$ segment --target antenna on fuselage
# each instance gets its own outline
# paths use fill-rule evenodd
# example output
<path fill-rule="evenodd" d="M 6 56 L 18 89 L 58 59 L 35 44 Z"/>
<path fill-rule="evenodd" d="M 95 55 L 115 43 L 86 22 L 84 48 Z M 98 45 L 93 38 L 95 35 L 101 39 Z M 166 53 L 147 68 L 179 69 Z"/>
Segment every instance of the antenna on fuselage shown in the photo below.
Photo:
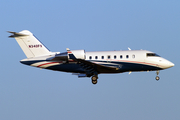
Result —
<path fill-rule="evenodd" d="M 129 48 L 128 46 L 128 50 L 132 50 Z"/>

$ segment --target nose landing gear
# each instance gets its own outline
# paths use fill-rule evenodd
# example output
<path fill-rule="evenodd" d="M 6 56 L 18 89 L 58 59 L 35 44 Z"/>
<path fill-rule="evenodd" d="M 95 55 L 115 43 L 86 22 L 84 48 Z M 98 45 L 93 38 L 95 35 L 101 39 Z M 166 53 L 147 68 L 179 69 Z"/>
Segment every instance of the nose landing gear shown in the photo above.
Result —
<path fill-rule="evenodd" d="M 156 71 L 157 76 L 156 76 L 155 80 L 156 79 L 157 81 L 161 78 L 157 75 L 159 75 L 159 71 Z"/>
<path fill-rule="evenodd" d="M 157 75 L 155 79 L 158 81 L 160 79 L 159 75 L 158 77 Z"/>

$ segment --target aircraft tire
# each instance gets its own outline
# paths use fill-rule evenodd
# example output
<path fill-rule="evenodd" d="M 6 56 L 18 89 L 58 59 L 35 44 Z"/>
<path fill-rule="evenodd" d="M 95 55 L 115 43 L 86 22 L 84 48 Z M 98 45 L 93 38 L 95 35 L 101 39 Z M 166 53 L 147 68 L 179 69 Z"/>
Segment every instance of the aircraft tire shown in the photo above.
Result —
<path fill-rule="evenodd" d="M 92 80 L 93 85 L 94 84 L 97 84 L 97 80 Z"/>
<path fill-rule="evenodd" d="M 159 75 L 158 77 L 157 75 L 155 79 L 158 81 L 160 79 Z"/>
<path fill-rule="evenodd" d="M 92 78 L 91 79 L 93 84 L 97 84 L 97 81 L 98 77 L 96 76 L 92 76 Z"/>

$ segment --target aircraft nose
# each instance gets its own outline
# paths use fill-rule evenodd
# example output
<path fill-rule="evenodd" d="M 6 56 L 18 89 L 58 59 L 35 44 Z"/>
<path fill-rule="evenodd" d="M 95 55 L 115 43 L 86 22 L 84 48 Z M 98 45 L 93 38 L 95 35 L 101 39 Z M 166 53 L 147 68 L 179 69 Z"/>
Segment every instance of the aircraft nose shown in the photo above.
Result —
<path fill-rule="evenodd" d="M 171 62 L 165 59 L 160 62 L 164 63 L 162 65 L 164 69 L 170 68 L 174 66 L 174 63 Z"/>
<path fill-rule="evenodd" d="M 167 61 L 166 66 L 165 64 L 166 68 L 170 68 L 174 66 L 174 63 L 173 63 L 169 61 Z"/>
<path fill-rule="evenodd" d="M 175 64 L 171 62 L 169 62 L 169 67 L 173 67 Z"/>

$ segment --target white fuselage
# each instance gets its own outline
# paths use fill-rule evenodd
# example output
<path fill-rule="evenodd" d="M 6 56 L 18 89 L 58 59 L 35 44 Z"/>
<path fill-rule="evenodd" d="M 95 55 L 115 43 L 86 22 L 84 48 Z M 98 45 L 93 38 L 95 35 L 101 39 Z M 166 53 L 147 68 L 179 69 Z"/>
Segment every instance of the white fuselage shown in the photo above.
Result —
<path fill-rule="evenodd" d="M 101 61 L 107 62 L 107 64 L 111 64 L 113 62 L 119 62 L 130 63 L 134 63 L 148 65 L 158 67 L 162 69 L 165 69 L 173 66 L 175 65 L 171 62 L 159 56 L 147 56 L 147 53 L 152 53 L 152 52 L 144 50 L 131 50 L 127 51 L 109 51 L 93 52 L 86 52 L 86 60 Z"/>
<path fill-rule="evenodd" d="M 138 50 L 118 51 L 108 51 L 88 52 L 84 52 L 83 55 L 77 53 L 80 53 L 78 49 L 77 51 L 74 51 L 76 57 L 80 59 L 85 59 L 83 60 L 88 61 L 95 64 L 113 68 L 116 68 L 116 70 L 104 70 L 100 69 L 98 72 L 99 74 L 102 73 L 118 73 L 132 71 L 148 71 L 161 70 L 169 68 L 175 65 L 171 62 L 163 58 L 152 52 L 144 50 Z M 21 64 L 22 63 L 36 67 L 60 71 L 71 72 L 77 73 L 81 73 L 85 72 L 82 67 L 77 64 L 77 62 L 70 59 L 69 58 L 68 62 L 63 61 L 59 61 L 47 60 L 50 58 L 55 57 L 55 53 L 51 54 L 53 55 L 44 56 L 30 59 L 27 59 L 21 60 Z"/>

